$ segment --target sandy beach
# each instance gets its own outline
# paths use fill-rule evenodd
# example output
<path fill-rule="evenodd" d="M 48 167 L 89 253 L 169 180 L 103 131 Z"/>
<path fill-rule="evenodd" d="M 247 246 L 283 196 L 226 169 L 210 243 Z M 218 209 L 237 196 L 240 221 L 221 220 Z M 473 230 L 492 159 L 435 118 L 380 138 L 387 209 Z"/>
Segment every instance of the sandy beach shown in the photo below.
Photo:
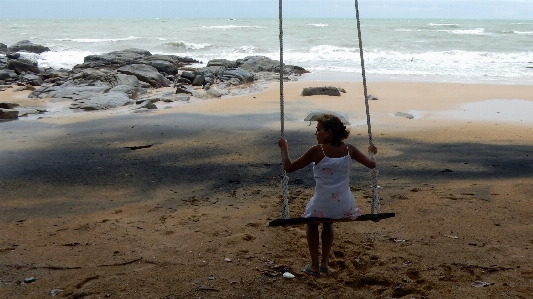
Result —
<path fill-rule="evenodd" d="M 443 83 L 369 82 L 368 93 L 379 99 L 370 103 L 373 142 L 378 148 L 379 188 L 382 212 L 396 212 L 396 217 L 382 221 L 338 223 L 331 259 L 332 273 L 315 278 L 301 272 L 309 261 L 304 226 L 270 228 L 267 223 L 281 216 L 280 153 L 276 144 L 280 131 L 279 86 L 274 83 L 261 92 L 234 97 L 182 103 L 157 103 L 159 110 L 135 114 L 131 107 L 95 112 L 75 112 L 68 109 L 68 102 L 25 98 L 28 92 L 0 91 L 0 102 L 16 102 L 22 106 L 46 108 L 48 113 L 0 123 L 0 298 L 135 298 L 533 298 L 533 199 L 533 86 Z M 369 143 L 361 82 L 302 81 L 285 83 L 285 133 L 294 159 L 315 143 L 314 125 L 303 120 L 310 111 L 321 109 L 341 111 L 348 115 L 352 124 L 349 142 L 364 150 Z M 289 193 L 291 216 L 298 217 L 314 190 L 311 167 L 290 174 Z M 368 171 L 354 163 L 350 183 L 359 208 L 368 214 L 371 194 Z M 339 97 L 301 97 L 303 87 L 334 86 L 347 90 Z M 296 275 L 293 279 L 282 278 L 284 271 Z M 399 112 L 413 117 L 395 116 Z"/>

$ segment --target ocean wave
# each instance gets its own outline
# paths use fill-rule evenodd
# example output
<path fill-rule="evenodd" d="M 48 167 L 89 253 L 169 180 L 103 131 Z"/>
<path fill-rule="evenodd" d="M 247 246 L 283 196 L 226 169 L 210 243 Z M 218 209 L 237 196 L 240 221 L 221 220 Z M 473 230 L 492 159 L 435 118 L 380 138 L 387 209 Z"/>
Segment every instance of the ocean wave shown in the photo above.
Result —
<path fill-rule="evenodd" d="M 307 24 L 308 26 L 319 27 L 329 27 L 329 24 L 316 23 L 314 24 Z"/>
<path fill-rule="evenodd" d="M 199 44 L 184 42 L 168 42 L 163 44 L 166 46 L 170 46 L 174 48 L 192 50 L 200 50 L 213 47 L 213 45 L 206 43 Z"/>
<path fill-rule="evenodd" d="M 429 23 L 428 26 L 441 26 L 455 28 L 459 28 L 460 26 L 459 24 L 449 23 Z"/>
<path fill-rule="evenodd" d="M 513 33 L 523 35 L 533 35 L 533 31 L 513 31 Z"/>
<path fill-rule="evenodd" d="M 90 55 L 97 54 L 101 54 L 97 53 L 88 51 L 83 51 L 69 50 L 67 51 L 52 51 L 41 53 L 37 60 L 40 67 L 50 67 L 56 69 L 64 68 L 69 69 L 73 68 L 75 65 L 83 63 L 85 57 Z"/>
<path fill-rule="evenodd" d="M 207 29 L 220 29 L 224 30 L 229 29 L 241 29 L 245 28 L 260 29 L 264 29 L 268 27 L 260 26 L 256 26 L 238 25 L 217 25 L 207 26 L 203 25 L 205 26 L 200 26 L 200 28 Z"/>
<path fill-rule="evenodd" d="M 336 53 L 353 53 L 359 48 L 341 47 L 330 45 L 317 45 L 319 46 L 315 46 L 310 49 L 310 53 L 318 54 L 323 55 L 328 55 Z"/>
<path fill-rule="evenodd" d="M 434 30 L 440 32 L 444 32 L 461 35 L 482 35 L 487 34 L 484 28 L 478 28 L 474 29 L 456 30 Z"/>
<path fill-rule="evenodd" d="M 115 39 L 109 38 L 64 38 L 54 39 L 52 40 L 61 41 L 69 41 L 83 43 L 104 43 L 113 42 L 124 41 L 142 39 L 142 37 L 130 36 L 131 37 L 123 38 L 113 38 Z"/>

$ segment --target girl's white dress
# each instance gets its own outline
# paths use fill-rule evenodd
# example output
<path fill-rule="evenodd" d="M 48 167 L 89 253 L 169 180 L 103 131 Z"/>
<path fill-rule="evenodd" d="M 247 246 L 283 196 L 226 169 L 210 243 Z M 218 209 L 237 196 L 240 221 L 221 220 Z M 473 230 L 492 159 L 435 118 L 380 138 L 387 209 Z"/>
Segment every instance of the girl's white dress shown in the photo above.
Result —
<path fill-rule="evenodd" d="M 349 177 L 352 160 L 349 154 L 343 157 L 337 158 L 333 158 L 327 157 L 324 153 L 324 158 L 317 164 L 313 165 L 314 176 L 316 183 L 314 196 L 310 200 L 306 207 L 303 217 L 316 217 L 337 219 L 346 218 L 354 219 L 363 213 L 356 207 L 355 200 L 349 186 Z"/>

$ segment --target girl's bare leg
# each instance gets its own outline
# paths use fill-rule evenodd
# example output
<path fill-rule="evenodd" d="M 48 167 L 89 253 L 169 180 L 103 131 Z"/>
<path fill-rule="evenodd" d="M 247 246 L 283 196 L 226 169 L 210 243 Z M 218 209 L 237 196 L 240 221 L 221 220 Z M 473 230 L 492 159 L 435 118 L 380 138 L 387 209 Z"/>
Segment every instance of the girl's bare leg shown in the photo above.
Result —
<path fill-rule="evenodd" d="M 334 238 L 334 228 L 332 223 L 323 223 L 322 234 L 321 233 L 322 247 L 322 254 L 321 267 L 326 269 L 329 265 L 329 256 L 332 246 Z"/>
<path fill-rule="evenodd" d="M 310 254 L 311 256 L 311 261 L 310 270 L 314 272 L 318 272 L 319 270 L 319 263 L 318 259 L 319 253 L 319 239 L 318 224 L 307 224 L 306 232 L 308 245 Z"/>

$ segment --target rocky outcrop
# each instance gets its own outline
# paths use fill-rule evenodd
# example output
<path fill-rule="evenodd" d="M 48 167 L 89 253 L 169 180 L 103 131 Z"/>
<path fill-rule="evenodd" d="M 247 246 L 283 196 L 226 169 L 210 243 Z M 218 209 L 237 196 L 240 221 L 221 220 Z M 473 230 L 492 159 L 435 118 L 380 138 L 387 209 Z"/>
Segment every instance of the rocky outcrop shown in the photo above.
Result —
<path fill-rule="evenodd" d="M 152 55 L 149 51 L 132 48 L 119 51 L 111 52 L 99 55 L 89 55 L 84 58 L 84 63 L 74 66 L 73 71 L 77 72 L 84 69 L 93 69 L 98 68 L 111 69 L 115 70 L 124 66 L 134 64 L 146 64 L 155 68 L 160 72 L 170 75 L 174 75 L 178 73 L 178 68 L 194 63 L 198 63 L 200 62 L 190 58 L 171 55 Z"/>
<path fill-rule="evenodd" d="M 269 73 L 269 80 L 280 80 L 271 74 L 280 71 L 279 62 L 260 56 L 252 56 L 234 61 L 220 59 L 210 60 L 204 68 L 190 68 L 190 64 L 200 62 L 193 59 L 170 55 L 153 55 L 148 51 L 140 49 L 126 49 L 98 55 L 85 56 L 83 63 L 75 66 L 72 70 L 60 69 L 40 69 L 37 63 L 23 58 L 25 56 L 14 53 L 0 57 L 0 86 L 11 86 L 15 84 L 19 86 L 16 90 L 33 90 L 28 98 L 55 98 L 72 100 L 71 109 L 95 110 L 110 109 L 139 102 L 144 103 L 141 109 L 153 109 L 157 101 L 171 102 L 176 101 L 188 101 L 192 97 L 205 99 L 218 98 L 232 93 L 229 87 L 253 83 L 265 73 Z M 171 86 L 173 83 L 176 91 L 160 99 L 143 97 L 148 89 Z M 283 74 L 297 76 L 306 72 L 303 68 L 292 66 L 284 66 Z M 21 49 L 36 51 L 45 50 L 28 42 L 20 42 L 16 46 Z M 6 47 L 7 52 L 15 47 Z"/>
<path fill-rule="evenodd" d="M 269 58 L 261 56 L 251 56 L 234 61 L 223 59 L 215 59 L 208 62 L 206 67 L 187 72 L 183 72 L 178 79 L 178 83 L 191 84 L 195 86 L 202 86 L 215 84 L 220 84 L 224 86 L 234 86 L 254 82 L 257 78 L 257 74 L 265 72 L 272 73 L 279 73 L 280 68 L 279 61 L 273 60 Z M 296 66 L 286 65 L 284 68 L 284 74 L 298 76 L 304 73 L 309 73 L 305 69 Z"/>
<path fill-rule="evenodd" d="M 50 51 L 50 49 L 49 48 L 42 45 L 35 44 L 28 40 L 22 40 L 24 41 L 20 41 L 14 45 L 11 46 L 6 48 L 5 52 L 18 52 L 22 51 L 26 52 L 35 53 L 39 54 L 45 52 Z"/>

